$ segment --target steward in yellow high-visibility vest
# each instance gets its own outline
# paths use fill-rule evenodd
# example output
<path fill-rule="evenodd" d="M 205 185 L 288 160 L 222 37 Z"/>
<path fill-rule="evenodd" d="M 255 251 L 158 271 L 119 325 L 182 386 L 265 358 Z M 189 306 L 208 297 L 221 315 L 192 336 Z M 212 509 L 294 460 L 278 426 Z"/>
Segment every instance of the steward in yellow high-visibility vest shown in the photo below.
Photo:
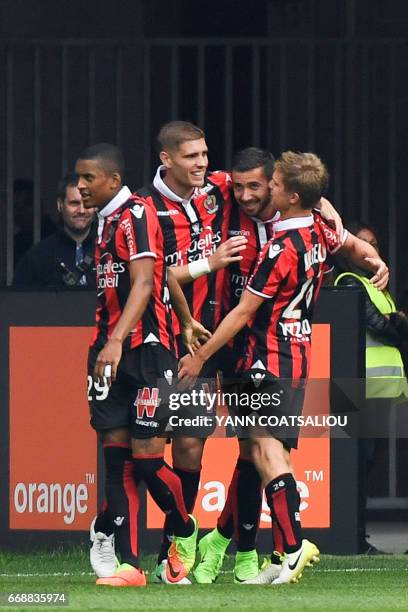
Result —
<path fill-rule="evenodd" d="M 344 272 L 337 277 L 334 284 L 343 286 L 364 287 L 371 304 L 366 302 L 367 325 L 366 330 L 366 398 L 398 398 L 403 394 L 408 396 L 408 387 L 404 369 L 404 365 L 398 345 L 402 342 L 398 332 L 389 315 L 399 315 L 394 302 L 388 290 L 378 290 L 372 285 L 367 277 L 353 272 Z"/>

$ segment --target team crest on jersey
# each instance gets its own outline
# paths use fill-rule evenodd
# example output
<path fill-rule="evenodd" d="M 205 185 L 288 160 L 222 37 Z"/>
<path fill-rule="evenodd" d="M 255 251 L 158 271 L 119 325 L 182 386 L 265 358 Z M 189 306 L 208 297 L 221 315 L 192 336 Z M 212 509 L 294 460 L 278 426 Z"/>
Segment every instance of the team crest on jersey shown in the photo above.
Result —
<path fill-rule="evenodd" d="M 148 418 L 152 418 L 155 416 L 156 410 L 160 403 L 159 392 L 159 388 L 154 388 L 144 387 L 143 389 L 139 389 L 136 399 L 134 403 L 138 419 L 143 419 L 144 415 Z"/>
<path fill-rule="evenodd" d="M 209 214 L 213 214 L 217 211 L 219 207 L 217 203 L 216 196 L 212 195 L 208 195 L 204 202 L 204 207 Z"/>

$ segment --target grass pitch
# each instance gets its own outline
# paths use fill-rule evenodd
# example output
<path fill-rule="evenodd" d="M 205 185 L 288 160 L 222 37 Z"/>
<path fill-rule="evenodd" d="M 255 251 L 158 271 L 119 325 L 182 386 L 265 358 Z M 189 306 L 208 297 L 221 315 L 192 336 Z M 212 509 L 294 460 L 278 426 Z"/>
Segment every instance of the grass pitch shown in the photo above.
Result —
<path fill-rule="evenodd" d="M 166 611 L 185 612 L 189 611 L 236 610 L 266 611 L 275 610 L 336 610 L 408 610 L 408 558 L 404 556 L 341 557 L 323 556 L 319 565 L 305 570 L 302 580 L 297 585 L 259 586 L 233 585 L 232 578 L 233 556 L 224 563 L 224 571 L 215 585 L 172 586 L 149 584 L 147 588 L 132 588 L 116 589 L 109 587 L 96 587 L 94 576 L 89 565 L 87 551 L 77 550 L 68 552 L 20 554 L 14 553 L 0 553 L 0 592 L 5 593 L 68 593 L 70 605 L 60 608 L 35 606 L 35 610 L 99 610 Z M 153 570 L 154 557 L 144 557 L 142 566 L 147 570 Z M 27 610 L 29 606 L 15 604 L 8 609 Z"/>

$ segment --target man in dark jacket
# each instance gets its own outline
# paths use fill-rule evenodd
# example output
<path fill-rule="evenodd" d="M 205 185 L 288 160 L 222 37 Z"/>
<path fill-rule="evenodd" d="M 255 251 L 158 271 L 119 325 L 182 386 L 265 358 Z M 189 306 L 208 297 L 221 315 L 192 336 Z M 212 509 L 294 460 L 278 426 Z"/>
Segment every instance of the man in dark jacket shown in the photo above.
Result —
<path fill-rule="evenodd" d="M 68 173 L 58 184 L 57 205 L 61 221 L 59 229 L 53 234 L 32 247 L 20 260 L 16 269 L 13 281 L 13 287 L 65 289 L 75 287 L 84 287 L 95 288 L 95 273 L 93 260 L 94 252 L 94 241 L 95 233 L 92 226 L 95 216 L 95 210 L 84 208 L 81 196 L 77 186 L 77 175 Z"/>

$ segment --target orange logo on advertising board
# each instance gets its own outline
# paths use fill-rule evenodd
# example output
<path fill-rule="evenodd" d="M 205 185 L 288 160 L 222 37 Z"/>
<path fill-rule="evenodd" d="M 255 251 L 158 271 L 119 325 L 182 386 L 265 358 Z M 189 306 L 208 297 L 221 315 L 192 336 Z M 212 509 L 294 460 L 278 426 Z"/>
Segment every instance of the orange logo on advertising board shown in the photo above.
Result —
<path fill-rule="evenodd" d="M 306 528 L 323 528 L 330 527 L 330 438 L 326 428 L 301 428 L 298 450 L 293 452 L 292 456 L 301 502 L 301 514 L 302 526 Z M 198 519 L 200 527 L 211 528 L 215 526 L 219 514 L 223 509 L 238 453 L 238 445 L 236 439 L 214 437 L 207 440 L 204 451 L 203 464 L 200 486 L 194 511 Z M 329 415 L 330 340 L 330 326 L 326 324 L 316 324 L 312 329 L 313 336 L 310 378 L 305 397 L 303 415 Z M 164 516 L 148 495 L 147 506 L 147 528 L 162 528 Z M 268 527 L 270 523 L 270 512 L 264 498 L 260 526 Z M 171 465 L 171 452 L 167 446 L 166 459 Z"/>
<path fill-rule="evenodd" d="M 96 514 L 97 498 L 97 478 L 96 437 L 89 425 L 89 411 L 87 406 L 85 377 L 90 328 L 44 327 L 11 327 L 10 335 L 10 529 L 69 530 L 88 530 L 91 519 Z M 78 376 L 79 371 L 83 373 L 82 378 Z"/>

